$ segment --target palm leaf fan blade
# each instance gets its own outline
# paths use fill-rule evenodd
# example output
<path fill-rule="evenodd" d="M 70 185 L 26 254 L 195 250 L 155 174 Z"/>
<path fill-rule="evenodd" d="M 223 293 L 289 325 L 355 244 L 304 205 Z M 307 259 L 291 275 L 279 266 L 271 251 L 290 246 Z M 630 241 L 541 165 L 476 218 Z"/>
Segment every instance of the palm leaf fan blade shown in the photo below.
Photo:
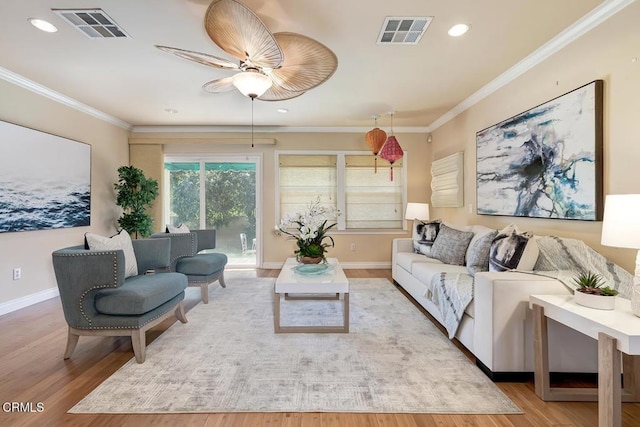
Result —
<path fill-rule="evenodd" d="M 314 39 L 295 33 L 281 32 L 273 35 L 284 54 L 284 61 L 281 67 L 272 71 L 271 76 L 273 81 L 285 89 L 296 92 L 302 92 L 307 91 L 323 83 L 331 77 L 336 71 L 338 62 L 336 55 L 328 48 Z"/>
<path fill-rule="evenodd" d="M 219 0 L 211 3 L 205 15 L 205 28 L 211 40 L 226 52 L 242 61 L 249 61 L 254 65 L 266 68 L 276 68 L 281 66 L 283 62 L 283 52 L 274 37 L 257 15 L 243 4 L 234 0 Z"/>

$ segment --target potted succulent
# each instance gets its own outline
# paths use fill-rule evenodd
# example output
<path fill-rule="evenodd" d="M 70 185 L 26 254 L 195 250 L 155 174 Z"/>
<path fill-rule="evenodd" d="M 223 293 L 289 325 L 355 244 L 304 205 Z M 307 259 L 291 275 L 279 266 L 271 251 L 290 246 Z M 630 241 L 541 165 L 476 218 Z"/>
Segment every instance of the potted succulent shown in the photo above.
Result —
<path fill-rule="evenodd" d="M 606 285 L 604 279 L 598 274 L 590 272 L 586 272 L 579 275 L 573 279 L 574 283 L 578 286 L 574 293 L 574 301 L 578 304 L 592 308 L 606 310 L 613 310 L 615 307 L 615 297 L 618 293 L 618 291 Z"/>

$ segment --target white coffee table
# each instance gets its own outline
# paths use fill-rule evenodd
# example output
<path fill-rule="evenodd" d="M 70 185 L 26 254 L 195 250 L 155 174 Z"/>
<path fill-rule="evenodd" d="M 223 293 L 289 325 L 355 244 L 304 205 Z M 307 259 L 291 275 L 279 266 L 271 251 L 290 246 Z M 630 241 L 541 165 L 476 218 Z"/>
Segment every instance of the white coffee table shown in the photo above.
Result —
<path fill-rule="evenodd" d="M 629 300 L 617 297 L 615 310 L 599 310 L 581 306 L 575 303 L 572 295 L 530 295 L 530 304 L 534 317 L 534 367 L 535 393 L 544 401 L 598 401 L 599 426 L 621 426 L 621 402 L 636 402 L 640 401 L 640 342 L 640 318 L 632 314 Z M 547 317 L 598 340 L 598 389 L 565 388 L 551 387 L 549 379 Z M 621 352 L 624 366 L 624 391 L 621 386 Z"/>
<path fill-rule="evenodd" d="M 315 275 L 303 275 L 295 272 L 292 268 L 299 265 L 295 258 L 288 258 L 285 263 L 274 285 L 274 333 L 349 333 L 349 282 L 336 258 L 328 258 L 327 262 L 331 267 L 326 273 Z M 343 298 L 343 324 L 336 326 L 281 326 L 280 300 L 284 296 L 285 300 L 339 300 L 341 294 Z"/>

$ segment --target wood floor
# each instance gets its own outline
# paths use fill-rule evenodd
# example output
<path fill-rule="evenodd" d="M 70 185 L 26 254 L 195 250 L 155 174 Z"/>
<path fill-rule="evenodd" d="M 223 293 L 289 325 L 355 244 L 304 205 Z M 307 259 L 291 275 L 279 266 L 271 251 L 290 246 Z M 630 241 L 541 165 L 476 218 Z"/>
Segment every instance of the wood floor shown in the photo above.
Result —
<path fill-rule="evenodd" d="M 75 352 L 69 360 L 62 360 L 66 342 L 66 325 L 58 298 L 0 317 L 0 395 L 4 410 L 0 414 L 0 426 L 163 426 L 317 426 L 400 426 L 404 427 L 425 426 L 597 426 L 597 403 L 567 402 L 544 403 L 534 393 L 533 383 L 497 383 L 498 387 L 523 410 L 524 415 L 477 415 L 310 413 L 248 413 L 137 415 L 81 415 L 67 414 L 68 410 L 124 364 L 133 356 L 130 340 L 126 338 L 100 337 L 82 337 Z M 640 404 L 623 404 L 623 426 L 640 426 Z M 347 277 L 384 277 L 390 279 L 390 270 L 346 270 Z M 148 344 L 176 321 L 173 317 L 147 332 Z M 199 288 L 189 288 L 186 300 L 187 310 L 200 302 Z M 277 277 L 278 270 L 259 270 L 254 273 L 257 277 Z M 11 402 L 21 403 L 23 412 L 6 412 Z M 212 297 L 210 304 L 216 304 Z"/>

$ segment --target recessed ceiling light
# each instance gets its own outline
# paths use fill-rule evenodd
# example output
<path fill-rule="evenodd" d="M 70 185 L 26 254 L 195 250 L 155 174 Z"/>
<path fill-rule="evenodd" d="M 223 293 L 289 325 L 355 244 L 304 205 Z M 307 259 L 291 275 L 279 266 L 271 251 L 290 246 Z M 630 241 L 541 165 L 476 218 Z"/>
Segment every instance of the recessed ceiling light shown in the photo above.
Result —
<path fill-rule="evenodd" d="M 449 29 L 448 34 L 453 37 L 457 37 L 462 35 L 466 33 L 470 28 L 470 26 L 466 24 L 457 24 L 455 25 Z"/>
<path fill-rule="evenodd" d="M 284 108 L 279 108 L 278 107 L 277 112 L 282 113 L 288 113 L 288 109 Z"/>
<path fill-rule="evenodd" d="M 177 114 L 178 112 L 178 110 L 170 108 L 166 108 L 165 111 L 170 114 Z"/>
<path fill-rule="evenodd" d="M 47 21 L 41 19 L 35 18 L 31 18 L 27 20 L 32 24 L 30 25 L 32 25 L 42 31 L 43 31 L 51 33 L 57 32 L 58 30 L 55 26 Z"/>

